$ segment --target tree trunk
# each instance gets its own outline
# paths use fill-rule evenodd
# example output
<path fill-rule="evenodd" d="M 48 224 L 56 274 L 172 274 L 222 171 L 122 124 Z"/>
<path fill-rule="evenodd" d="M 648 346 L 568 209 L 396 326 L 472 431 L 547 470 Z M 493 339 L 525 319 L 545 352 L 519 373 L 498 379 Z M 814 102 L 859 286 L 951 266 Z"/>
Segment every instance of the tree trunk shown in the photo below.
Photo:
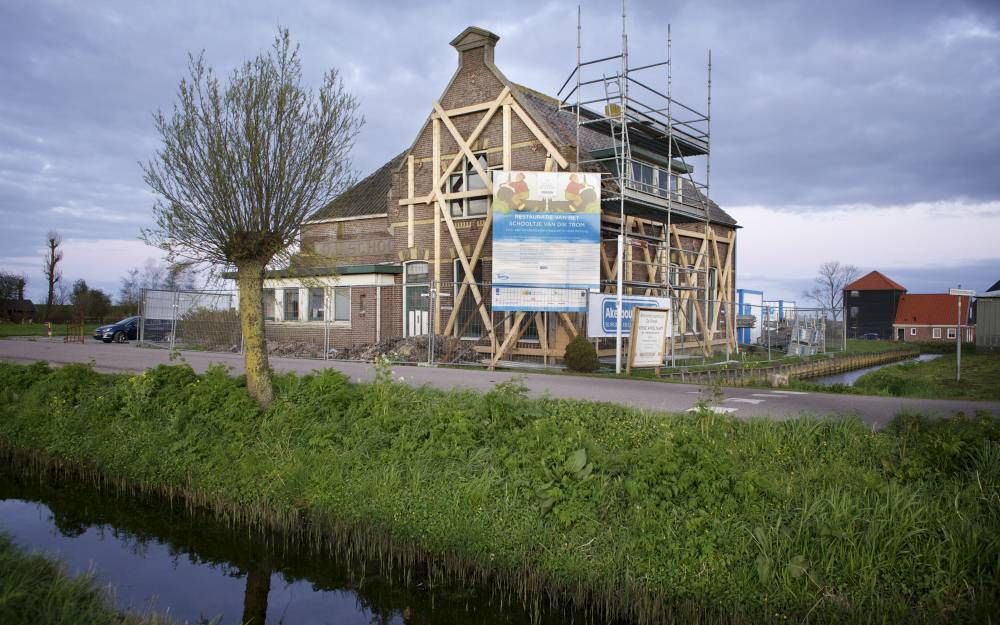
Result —
<path fill-rule="evenodd" d="M 264 562 L 252 564 L 247 573 L 244 600 L 244 607 L 242 621 L 243 625 L 266 625 L 266 619 L 271 577 L 271 570 Z"/>
<path fill-rule="evenodd" d="M 272 377 L 267 356 L 264 321 L 262 307 L 262 293 L 265 265 L 261 262 L 245 262 L 237 266 L 237 279 L 239 290 L 239 309 L 241 329 L 243 338 L 244 361 L 248 392 L 258 403 L 265 410 L 273 400 Z"/>

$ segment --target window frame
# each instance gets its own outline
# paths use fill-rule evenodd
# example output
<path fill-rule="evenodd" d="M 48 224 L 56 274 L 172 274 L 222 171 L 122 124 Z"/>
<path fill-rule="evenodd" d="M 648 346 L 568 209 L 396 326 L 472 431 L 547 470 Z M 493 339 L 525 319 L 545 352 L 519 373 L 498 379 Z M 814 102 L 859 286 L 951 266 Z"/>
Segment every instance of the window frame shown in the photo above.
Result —
<path fill-rule="evenodd" d="M 474 321 L 469 324 L 470 328 L 478 324 L 480 333 L 477 335 L 459 335 L 461 328 L 464 323 L 459 320 L 460 315 L 456 315 L 456 321 L 453 328 L 453 335 L 462 340 L 473 340 L 477 341 L 482 339 L 484 332 L 477 308 L 473 308 L 472 313 Z M 465 270 L 460 259 L 453 260 L 453 286 L 452 301 L 454 306 L 459 306 L 458 295 L 462 284 L 464 284 Z M 481 287 L 483 284 L 483 262 L 478 262 L 473 272 L 473 281 Z M 467 290 L 466 295 L 466 299 L 472 299 L 471 295 L 471 291 Z M 484 289 L 480 288 L 481 292 L 489 293 L 489 288 Z M 475 275 L 478 271 L 479 275 Z"/>
<path fill-rule="evenodd" d="M 265 322 L 272 322 L 276 321 L 276 307 L 277 303 L 276 294 L 276 289 L 272 288 L 262 288 L 261 301 L 262 313 Z M 270 292 L 270 315 L 268 315 L 268 307 L 266 306 L 268 295 Z"/>
<path fill-rule="evenodd" d="M 957 328 L 951 327 L 950 326 L 947 330 L 947 337 L 949 340 L 953 340 L 957 338 L 958 335 Z"/>
<path fill-rule="evenodd" d="M 331 321 L 334 324 L 350 325 L 352 320 L 353 296 L 352 287 L 348 286 L 338 286 L 336 287 L 331 287 L 330 302 L 333 313 Z M 346 292 L 347 304 L 347 314 L 346 319 L 338 317 L 339 314 L 337 304 L 338 295 Z"/>
<path fill-rule="evenodd" d="M 915 327 L 910 327 L 910 336 L 916 336 L 917 334 L 917 328 Z"/>
<path fill-rule="evenodd" d="M 932 329 L 932 338 L 937 339 L 943 338 L 942 337 L 941 327 L 935 327 L 933 328 Z"/>
<path fill-rule="evenodd" d="M 463 156 L 461 170 L 449 175 L 448 184 L 449 193 L 461 193 L 469 191 L 482 191 L 484 195 L 469 197 L 457 198 L 448 200 L 448 210 L 453 219 L 481 218 L 487 216 L 489 209 L 490 197 L 486 181 L 482 181 L 482 186 L 474 188 L 470 187 L 470 181 L 475 179 L 482 180 L 475 168 L 471 163 L 467 156 Z M 473 153 L 486 173 L 498 169 L 498 165 L 491 166 L 489 160 L 489 153 L 486 149 Z M 472 213 L 470 210 L 472 203 L 483 201 L 486 205 L 481 212 Z M 458 188 L 455 187 L 455 181 L 458 181 Z M 460 208 L 457 212 L 456 207 Z"/>
<path fill-rule="evenodd" d="M 311 287 L 307 289 L 308 298 L 307 315 L 307 321 L 311 323 L 321 323 L 325 321 L 325 315 L 327 307 L 327 297 L 325 287 Z M 318 291 L 321 296 L 321 306 L 318 317 L 314 317 L 314 310 L 313 305 L 314 301 L 313 296 Z"/>
<path fill-rule="evenodd" d="M 282 304 L 282 321 L 288 321 L 297 322 L 301 320 L 301 308 L 300 287 L 287 287 L 282 289 L 283 293 Z M 294 302 L 296 315 L 292 319 L 288 318 L 288 308 L 291 301 L 288 297 L 289 293 L 294 293 Z"/>

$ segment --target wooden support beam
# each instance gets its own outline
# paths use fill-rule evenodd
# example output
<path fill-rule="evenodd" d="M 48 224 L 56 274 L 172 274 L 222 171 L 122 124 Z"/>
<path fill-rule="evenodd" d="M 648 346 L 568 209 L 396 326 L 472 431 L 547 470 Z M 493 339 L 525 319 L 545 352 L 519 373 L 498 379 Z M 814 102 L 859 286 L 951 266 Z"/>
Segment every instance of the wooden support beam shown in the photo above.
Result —
<path fill-rule="evenodd" d="M 542 144 L 548 152 L 548 155 L 555 159 L 562 169 L 568 169 L 569 164 L 566 160 L 553 145 L 525 111 L 515 101 L 511 103 L 511 107 L 514 112 Z"/>
<path fill-rule="evenodd" d="M 516 313 L 511 331 L 506 335 L 502 344 L 498 347 L 491 360 L 490 369 L 494 369 L 497 363 L 506 353 L 510 346 L 518 340 L 523 333 L 521 326 L 526 314 L 523 310 Z"/>
<path fill-rule="evenodd" d="M 408 191 L 407 198 L 413 198 L 415 190 L 414 165 L 414 157 L 411 153 L 407 158 L 407 185 Z M 407 214 L 407 247 L 414 247 L 414 211 L 413 204 L 409 204 Z"/>
<path fill-rule="evenodd" d="M 439 213 L 435 209 L 433 234 L 434 240 L 434 279 L 439 289 L 442 277 L 441 272 L 441 221 Z M 433 177 L 440 176 L 440 123 L 436 118 L 432 123 L 432 159 Z M 436 300 L 435 309 L 432 314 L 432 326 L 435 334 L 440 334 L 440 296 Z"/>
<path fill-rule="evenodd" d="M 491 178 L 482 167 L 470 147 L 472 140 L 466 141 L 454 125 L 450 118 L 446 115 L 438 102 L 434 101 L 432 104 L 434 108 L 440 114 L 440 119 L 445 125 L 449 132 L 453 137 L 463 154 L 479 175 L 485 184 L 486 188 L 491 192 L 493 187 Z"/>
<path fill-rule="evenodd" d="M 512 167 L 512 146 L 511 107 L 509 103 L 504 103 L 502 107 L 503 141 L 502 165 L 503 171 L 510 171 Z"/>
<path fill-rule="evenodd" d="M 457 256 L 465 271 L 465 282 L 471 290 L 478 309 L 484 322 L 484 326 L 491 337 L 491 341 L 496 341 L 490 317 L 484 309 L 482 296 L 474 279 L 473 271 L 465 254 L 462 243 L 450 214 L 444 201 L 438 196 L 436 204 L 447 225 Z M 460 305 L 460 301 L 455 301 L 452 315 L 454 319 L 455 312 Z M 452 323 L 445 332 L 450 332 Z"/>
<path fill-rule="evenodd" d="M 491 101 L 489 102 L 484 102 L 446 110 L 443 112 L 449 117 L 455 117 L 489 109 L 492 103 Z M 439 118 L 439 113 L 436 111 L 431 114 L 432 119 Z"/>

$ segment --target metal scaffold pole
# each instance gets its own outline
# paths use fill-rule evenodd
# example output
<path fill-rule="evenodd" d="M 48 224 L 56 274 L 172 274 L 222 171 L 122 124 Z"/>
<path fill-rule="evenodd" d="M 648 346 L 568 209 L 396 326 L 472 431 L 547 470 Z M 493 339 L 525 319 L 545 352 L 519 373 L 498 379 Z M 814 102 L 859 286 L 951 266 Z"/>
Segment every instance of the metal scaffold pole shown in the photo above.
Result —
<path fill-rule="evenodd" d="M 625 193 L 623 188 L 625 172 L 628 165 L 626 151 L 623 144 L 623 149 L 619 151 L 620 155 L 619 164 L 620 187 L 619 192 L 620 220 L 616 259 L 617 269 L 616 284 L 616 374 L 620 374 L 622 367 L 622 342 L 624 251 L 626 224 L 625 217 Z M 622 0 L 622 47 L 620 83 L 620 98 L 619 121 L 621 129 L 623 143 L 627 141 L 626 117 L 628 78 L 627 43 L 625 0 Z"/>

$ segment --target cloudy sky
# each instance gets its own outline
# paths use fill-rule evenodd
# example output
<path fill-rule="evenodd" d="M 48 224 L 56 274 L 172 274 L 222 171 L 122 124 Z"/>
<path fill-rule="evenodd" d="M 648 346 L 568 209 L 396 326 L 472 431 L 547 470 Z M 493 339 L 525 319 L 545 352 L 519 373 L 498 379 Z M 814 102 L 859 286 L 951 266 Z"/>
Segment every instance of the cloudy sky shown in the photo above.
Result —
<path fill-rule="evenodd" d="M 799 298 L 821 262 L 834 259 L 887 273 L 915 292 L 940 291 L 958 283 L 981 290 L 1000 278 L 1000 3 L 990 1 L 722 2 L 660 0 L 628 3 L 632 64 L 660 60 L 665 54 L 667 23 L 674 25 L 675 96 L 700 106 L 704 99 L 706 48 L 714 52 L 712 196 L 742 224 L 738 250 L 739 286 L 764 289 L 769 297 Z M 472 23 L 500 34 L 496 62 L 511 80 L 552 94 L 575 64 L 576 4 L 561 2 L 341 2 L 334 0 L 299 2 L 62 2 L 6 0 L 0 12 L 0 269 L 27 273 L 32 298 L 45 298 L 41 264 L 46 230 L 57 229 L 65 239 L 64 275 L 116 292 L 124 271 L 158 254 L 138 241 L 139 228 L 151 225 L 151 198 L 137 163 L 148 159 L 157 145 L 151 114 L 171 106 L 190 51 L 204 51 L 210 64 L 224 72 L 269 45 L 278 25 L 287 27 L 300 44 L 306 72 L 315 85 L 324 70 L 336 66 L 362 103 L 367 121 L 355 154 L 355 168 L 366 174 L 408 145 L 455 68 L 456 54 L 447 42 Z M 582 4 L 584 57 L 613 52 L 619 41 L 619 9 L 607 1 Z"/>

